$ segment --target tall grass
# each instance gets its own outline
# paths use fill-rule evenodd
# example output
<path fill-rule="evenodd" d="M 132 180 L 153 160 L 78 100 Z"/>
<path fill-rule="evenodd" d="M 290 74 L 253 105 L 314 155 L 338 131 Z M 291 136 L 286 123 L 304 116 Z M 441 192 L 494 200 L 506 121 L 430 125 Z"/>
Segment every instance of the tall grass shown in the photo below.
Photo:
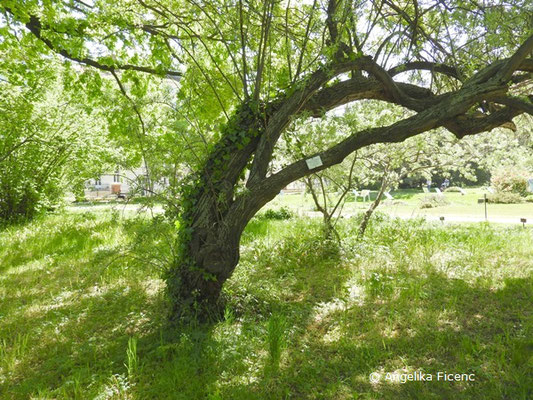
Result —
<path fill-rule="evenodd" d="M 137 352 L 137 338 L 131 337 L 128 341 L 128 345 L 126 353 L 127 355 L 127 363 L 126 365 L 127 369 L 128 377 L 130 381 L 134 379 L 135 375 L 138 371 L 138 367 L 139 363 Z"/>
<path fill-rule="evenodd" d="M 322 239 L 319 221 L 310 219 L 254 220 L 246 229 L 242 243 L 241 262 L 225 288 L 226 307 L 223 320 L 209 325 L 193 324 L 175 327 L 167 326 L 163 283 L 159 278 L 166 259 L 171 256 L 172 227 L 161 220 L 104 213 L 55 215 L 0 232 L 0 399 L 332 399 L 531 398 L 533 317 L 531 313 L 533 293 L 533 233 L 532 229 L 496 227 L 484 224 L 443 226 L 418 220 L 400 221 L 377 214 L 362 241 L 356 238 L 357 220 L 345 219 L 339 226 L 340 244 Z M 475 383 L 370 382 L 369 373 L 375 373 L 423 371 L 430 374 L 440 371 L 475 373 Z"/>
<path fill-rule="evenodd" d="M 0 339 L 0 367 L 4 374 L 8 375 L 14 371 L 16 367 L 17 363 L 25 354 L 28 348 L 28 335 L 20 332 L 17 332 L 15 335 L 12 343 L 8 343 L 7 339 Z"/>
<path fill-rule="evenodd" d="M 268 365 L 271 373 L 277 374 L 282 353 L 287 344 L 287 322 L 286 317 L 282 314 L 273 314 L 269 319 L 267 323 L 267 339 L 269 354 L 269 363 Z"/>

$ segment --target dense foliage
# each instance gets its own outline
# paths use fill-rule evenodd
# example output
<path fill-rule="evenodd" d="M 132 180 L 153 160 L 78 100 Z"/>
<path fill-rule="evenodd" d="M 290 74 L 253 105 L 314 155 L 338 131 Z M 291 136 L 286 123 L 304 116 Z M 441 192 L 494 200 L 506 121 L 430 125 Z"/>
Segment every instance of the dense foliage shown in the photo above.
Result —
<path fill-rule="evenodd" d="M 52 71 L 47 74 L 43 74 L 34 80 L 28 79 L 20 82 L 0 81 L 0 162 L 0 222 L 31 218 L 44 210 L 54 207 L 70 192 L 83 185 L 84 181 L 100 171 L 107 161 L 104 128 L 101 115 L 86 108 L 79 97 L 74 97 L 62 89 L 61 78 Z"/>

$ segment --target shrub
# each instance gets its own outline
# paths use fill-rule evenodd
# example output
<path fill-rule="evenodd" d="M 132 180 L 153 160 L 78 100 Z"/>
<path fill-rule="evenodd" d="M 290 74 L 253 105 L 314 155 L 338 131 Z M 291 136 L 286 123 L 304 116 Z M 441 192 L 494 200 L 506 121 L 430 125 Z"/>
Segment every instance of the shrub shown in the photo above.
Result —
<path fill-rule="evenodd" d="M 522 203 L 524 200 L 519 194 L 511 192 L 497 192 L 488 195 L 487 198 L 488 203 L 505 204 L 511 204 Z"/>
<path fill-rule="evenodd" d="M 446 192 L 456 192 L 460 193 L 461 192 L 461 188 L 457 186 L 452 186 L 445 189 Z"/>
<path fill-rule="evenodd" d="M 279 210 L 269 209 L 266 211 L 261 215 L 259 217 L 264 219 L 279 220 L 285 220 L 293 218 L 294 215 L 292 211 L 286 207 L 281 207 Z"/>
<path fill-rule="evenodd" d="M 433 208 L 441 206 L 445 206 L 450 204 L 449 202 L 444 196 L 440 195 L 432 194 L 434 195 L 429 195 L 424 197 L 421 201 L 419 208 L 423 209 L 426 208 Z"/>
<path fill-rule="evenodd" d="M 506 192 L 515 193 L 521 196 L 527 196 L 527 180 L 528 174 L 526 171 L 522 170 L 513 169 L 509 167 L 505 168 L 500 168 L 494 172 L 491 178 L 491 184 L 497 192 Z"/>

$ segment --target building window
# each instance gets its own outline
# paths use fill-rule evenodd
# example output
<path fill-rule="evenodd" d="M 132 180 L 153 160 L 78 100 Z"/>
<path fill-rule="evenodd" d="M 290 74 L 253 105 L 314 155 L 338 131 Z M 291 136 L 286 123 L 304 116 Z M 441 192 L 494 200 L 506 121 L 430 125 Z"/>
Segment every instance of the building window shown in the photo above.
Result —
<path fill-rule="evenodd" d="M 118 168 L 115 172 L 114 176 L 113 181 L 116 183 L 120 182 L 120 176 Z"/>
<path fill-rule="evenodd" d="M 95 185 L 99 186 L 100 184 L 101 186 L 101 178 L 96 178 L 95 181 Z"/>

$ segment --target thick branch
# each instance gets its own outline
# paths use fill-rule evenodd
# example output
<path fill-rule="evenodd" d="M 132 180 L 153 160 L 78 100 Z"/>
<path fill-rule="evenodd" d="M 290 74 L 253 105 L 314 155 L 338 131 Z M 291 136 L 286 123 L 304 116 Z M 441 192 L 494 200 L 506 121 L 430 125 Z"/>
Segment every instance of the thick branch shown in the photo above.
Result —
<path fill-rule="evenodd" d="M 501 71 L 507 70 L 509 63 L 510 59 L 505 59 L 503 60 L 499 60 L 494 62 L 480 71 L 472 77 L 465 82 L 464 85 L 469 85 L 480 84 L 485 82 L 492 78 Z M 521 60 L 519 64 L 517 64 L 516 69 L 509 73 L 502 72 L 499 76 L 510 76 L 506 81 L 499 80 L 502 82 L 513 81 L 511 74 L 516 71 L 520 71 L 533 72 L 533 59 L 529 58 Z"/>
<path fill-rule="evenodd" d="M 322 68 L 314 72 L 306 81 L 305 86 L 301 89 L 296 90 L 286 98 L 271 104 L 276 110 L 270 116 L 267 127 L 259 142 L 253 162 L 247 186 L 251 185 L 255 182 L 262 180 L 266 175 L 267 168 L 270 161 L 275 144 L 293 116 L 297 115 L 303 107 L 316 92 L 318 90 L 333 77 L 356 68 L 360 68 L 368 62 L 369 57 L 360 57 L 359 59 L 342 62 L 326 68 Z"/>
<path fill-rule="evenodd" d="M 371 128 L 355 133 L 331 148 L 318 154 L 323 165 L 310 171 L 305 160 L 301 160 L 292 164 L 275 174 L 254 184 L 249 186 L 252 195 L 240 199 L 239 202 L 248 202 L 247 212 L 255 213 L 264 203 L 270 200 L 285 186 L 291 182 L 339 163 L 347 156 L 358 149 L 376 143 L 399 142 L 416 135 L 437 127 L 445 125 L 456 117 L 464 114 L 470 107 L 483 99 L 491 99 L 502 96 L 506 89 L 498 85 L 487 84 L 464 88 L 450 96 L 445 97 L 437 104 L 413 116 L 400 121 L 387 127 Z M 461 136 L 483 131 L 500 125 L 517 112 L 511 109 L 505 109 L 479 120 L 475 125 L 471 119 L 464 120 L 466 125 L 471 124 L 470 131 L 466 131 L 465 127 L 461 127 Z M 252 216 L 243 214 L 241 218 L 247 218 Z"/>
<path fill-rule="evenodd" d="M 380 66 L 372 60 L 368 60 L 362 68 L 363 69 L 370 73 L 380 81 L 385 89 L 393 100 L 398 103 L 407 100 L 407 96 L 400 90 L 396 83 L 388 73 Z"/>
<path fill-rule="evenodd" d="M 513 118 L 523 113 L 522 111 L 516 108 L 506 107 L 485 117 L 469 116 L 460 116 L 452 120 L 447 121 L 443 126 L 444 126 L 453 133 L 456 137 L 461 138 L 472 135 L 491 130 L 504 125 L 512 121 Z"/>
<path fill-rule="evenodd" d="M 265 178 L 274 147 L 281 133 L 293 117 L 308 110 L 315 116 L 338 106 L 355 100 L 366 99 L 375 99 L 387 101 L 420 112 L 445 101 L 455 94 L 449 93 L 437 96 L 425 88 L 410 84 L 395 82 L 388 72 L 375 63 L 370 57 L 362 57 L 355 60 L 342 62 L 323 70 L 319 70 L 308 79 L 306 87 L 296 91 L 277 106 L 278 112 L 274 112 L 263 135 L 257 148 L 247 186 L 250 187 Z M 463 86 L 462 93 L 478 89 L 484 83 L 489 86 L 499 83 L 485 83 L 498 72 L 510 59 L 495 62 L 482 70 L 471 79 Z M 358 77 L 337 83 L 329 87 L 319 89 L 335 76 L 354 69 L 366 70 L 378 79 Z M 450 123 L 444 126 L 458 136 L 462 136 L 466 133 L 461 124 L 453 121 L 453 116 L 449 116 Z M 517 69 L 527 70 L 531 67 L 529 60 L 522 60 Z M 450 68 L 443 66 L 441 70 L 451 72 Z M 467 120 L 472 117 L 462 117 Z"/>
<path fill-rule="evenodd" d="M 301 110 L 303 112 L 310 112 L 313 117 L 320 117 L 324 112 L 335 108 L 353 101 L 365 99 L 384 100 L 388 100 L 388 96 L 380 83 L 374 79 L 360 77 L 356 77 L 348 80 L 339 82 L 333 85 L 317 91 Z"/>
<path fill-rule="evenodd" d="M 328 0 L 326 25 L 328 29 L 330 39 L 328 40 L 328 44 L 333 44 L 337 42 L 339 34 L 336 19 L 335 21 L 335 16 L 337 9 L 337 0 Z"/>
<path fill-rule="evenodd" d="M 520 66 L 525 59 L 530 56 L 533 51 L 533 35 L 531 35 L 519 48 L 513 55 L 510 59 L 507 60 L 503 68 L 499 71 L 498 76 L 499 80 L 503 83 L 509 81 L 512 75 Z"/>
<path fill-rule="evenodd" d="M 416 70 L 425 70 L 440 73 L 452 77 L 456 79 L 461 80 L 461 75 L 457 68 L 443 64 L 425 61 L 417 61 L 413 62 L 410 62 L 396 66 L 388 70 L 388 74 L 392 77 L 399 74 L 407 71 Z"/>
<path fill-rule="evenodd" d="M 520 98 L 509 96 L 500 98 L 493 100 L 497 103 L 502 104 L 529 114 L 533 116 L 533 96 L 529 95 L 529 101 L 523 100 Z"/>

